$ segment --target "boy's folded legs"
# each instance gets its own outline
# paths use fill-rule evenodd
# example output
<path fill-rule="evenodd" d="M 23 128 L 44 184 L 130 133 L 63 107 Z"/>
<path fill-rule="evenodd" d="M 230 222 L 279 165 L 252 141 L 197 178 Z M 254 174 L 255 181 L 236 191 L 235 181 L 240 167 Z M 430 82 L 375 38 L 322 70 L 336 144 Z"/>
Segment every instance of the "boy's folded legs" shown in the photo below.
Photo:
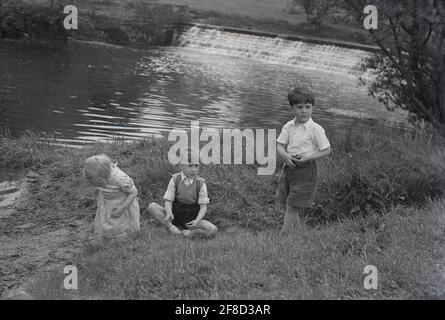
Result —
<path fill-rule="evenodd" d="M 147 209 L 150 214 L 152 214 L 155 219 L 160 223 L 167 228 L 167 230 L 174 234 L 181 234 L 181 232 L 178 227 L 177 227 L 170 222 L 172 221 L 165 221 L 166 213 L 165 208 L 156 203 L 151 203 L 148 207 Z"/>
<path fill-rule="evenodd" d="M 181 232 L 185 235 L 183 236 L 189 237 L 200 236 L 209 238 L 215 236 L 218 231 L 218 228 L 210 222 L 206 220 L 200 220 L 194 229 L 185 229 Z"/>
<path fill-rule="evenodd" d="M 181 230 L 177 227 L 174 225 L 170 223 L 171 224 L 167 226 L 168 229 L 171 233 L 176 234 L 181 234 Z"/>
<path fill-rule="evenodd" d="M 181 230 L 175 225 L 170 221 L 164 221 L 166 215 L 165 208 L 156 203 L 151 203 L 148 207 L 148 212 L 153 215 L 156 220 L 167 228 L 168 231 L 174 234 L 182 234 L 187 237 L 201 236 L 206 237 L 212 237 L 218 232 L 218 228 L 207 220 L 202 220 L 196 225 L 194 229 L 185 229 Z"/>

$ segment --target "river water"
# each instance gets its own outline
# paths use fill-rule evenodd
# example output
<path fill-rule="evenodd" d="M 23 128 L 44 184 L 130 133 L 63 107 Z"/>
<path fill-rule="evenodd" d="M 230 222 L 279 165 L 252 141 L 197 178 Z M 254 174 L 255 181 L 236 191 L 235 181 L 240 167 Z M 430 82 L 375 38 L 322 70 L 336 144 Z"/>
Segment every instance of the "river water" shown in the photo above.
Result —
<path fill-rule="evenodd" d="M 314 91 L 316 104 L 313 116 L 315 121 L 328 128 L 345 127 L 352 125 L 371 127 L 381 125 L 397 128 L 406 128 L 406 116 L 401 112 L 390 112 L 368 95 L 365 87 L 359 85 L 356 75 L 326 71 L 323 67 L 310 69 L 296 65 L 283 64 L 211 52 L 194 47 L 157 47 L 138 49 L 100 44 L 75 42 L 42 44 L 4 41 L 0 43 L 0 125 L 8 128 L 12 135 L 17 136 L 27 130 L 47 133 L 67 144 L 105 140 L 118 136 L 130 139 L 154 134 L 159 135 L 173 128 L 189 128 L 191 120 L 199 120 L 201 126 L 216 128 L 280 128 L 290 117 L 286 97 L 289 90 L 298 85 Z"/>

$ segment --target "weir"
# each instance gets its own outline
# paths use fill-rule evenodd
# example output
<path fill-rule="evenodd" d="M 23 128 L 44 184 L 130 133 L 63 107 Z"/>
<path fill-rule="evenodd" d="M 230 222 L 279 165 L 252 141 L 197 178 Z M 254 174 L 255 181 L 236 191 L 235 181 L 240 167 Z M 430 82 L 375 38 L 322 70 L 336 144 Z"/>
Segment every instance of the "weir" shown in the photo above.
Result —
<path fill-rule="evenodd" d="M 226 55 L 259 60 L 264 62 L 295 66 L 299 68 L 357 76 L 362 73 L 361 64 L 379 48 L 346 42 L 338 42 L 327 40 L 300 37 L 257 32 L 249 30 L 196 24 L 183 24 L 176 27 L 171 44 L 174 46 L 201 50 L 209 53 Z"/>

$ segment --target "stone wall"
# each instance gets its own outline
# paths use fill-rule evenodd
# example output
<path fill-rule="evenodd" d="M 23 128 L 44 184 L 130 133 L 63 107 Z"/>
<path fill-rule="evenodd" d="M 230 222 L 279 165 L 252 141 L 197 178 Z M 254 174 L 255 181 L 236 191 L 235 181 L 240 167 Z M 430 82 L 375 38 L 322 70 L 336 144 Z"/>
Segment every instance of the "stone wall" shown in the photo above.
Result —
<path fill-rule="evenodd" d="M 161 45 L 170 44 L 172 31 L 167 27 L 172 24 L 187 22 L 191 21 L 189 7 L 180 5 L 160 4 L 154 1 L 82 0 L 0 0 L 0 32 L 2 38 L 27 38 L 44 39 L 73 37 L 77 39 L 103 41 L 119 44 L 154 45 Z M 64 30 L 63 21 L 67 15 L 63 13 L 64 6 L 69 4 L 75 5 L 78 9 L 78 30 Z"/>

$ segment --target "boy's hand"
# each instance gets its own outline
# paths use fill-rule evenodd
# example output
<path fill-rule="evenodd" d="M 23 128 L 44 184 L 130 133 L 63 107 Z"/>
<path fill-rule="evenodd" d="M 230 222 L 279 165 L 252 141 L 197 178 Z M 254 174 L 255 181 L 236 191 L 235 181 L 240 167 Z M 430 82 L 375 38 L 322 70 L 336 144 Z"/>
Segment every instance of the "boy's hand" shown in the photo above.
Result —
<path fill-rule="evenodd" d="M 172 212 L 167 212 L 165 217 L 164 219 L 164 223 L 168 221 L 169 221 L 173 220 L 174 216 L 173 216 Z"/>
<path fill-rule="evenodd" d="M 306 163 L 311 160 L 308 156 L 300 156 L 296 159 L 296 163 L 299 165 L 302 165 Z"/>
<path fill-rule="evenodd" d="M 295 166 L 297 165 L 293 162 L 296 161 L 297 161 L 298 158 L 294 157 L 290 155 L 288 155 L 288 157 L 285 163 L 293 168 L 297 167 Z"/>
<path fill-rule="evenodd" d="M 189 221 L 191 222 L 186 223 L 186 227 L 190 229 L 194 229 L 198 223 L 199 221 L 195 219 L 196 220 Z"/>

